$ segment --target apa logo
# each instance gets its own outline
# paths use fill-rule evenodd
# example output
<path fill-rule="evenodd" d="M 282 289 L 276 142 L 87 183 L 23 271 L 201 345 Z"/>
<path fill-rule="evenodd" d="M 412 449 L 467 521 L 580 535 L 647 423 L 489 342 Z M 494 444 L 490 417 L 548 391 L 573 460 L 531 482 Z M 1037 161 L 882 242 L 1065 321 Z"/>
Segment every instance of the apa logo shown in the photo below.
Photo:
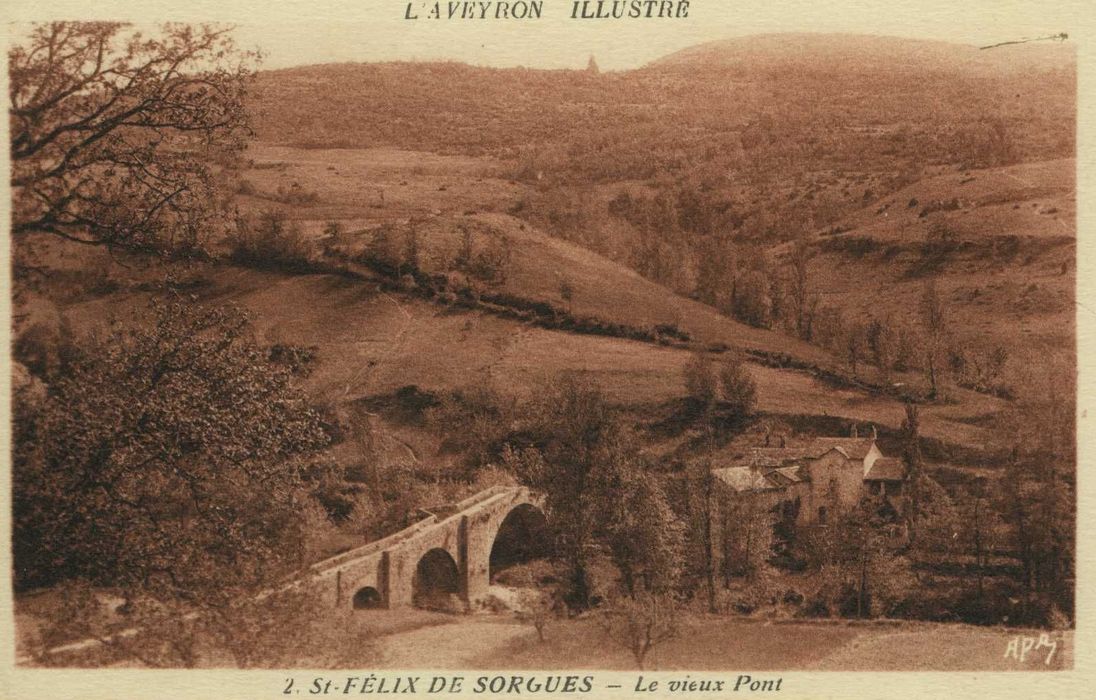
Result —
<path fill-rule="evenodd" d="M 1014 637 L 1009 641 L 1004 654 L 1004 658 L 1012 658 L 1024 664 L 1028 655 L 1043 649 L 1049 649 L 1044 660 L 1044 665 L 1049 665 L 1057 650 L 1058 642 L 1051 638 L 1050 634 L 1043 632 L 1037 637 L 1018 635 Z"/>

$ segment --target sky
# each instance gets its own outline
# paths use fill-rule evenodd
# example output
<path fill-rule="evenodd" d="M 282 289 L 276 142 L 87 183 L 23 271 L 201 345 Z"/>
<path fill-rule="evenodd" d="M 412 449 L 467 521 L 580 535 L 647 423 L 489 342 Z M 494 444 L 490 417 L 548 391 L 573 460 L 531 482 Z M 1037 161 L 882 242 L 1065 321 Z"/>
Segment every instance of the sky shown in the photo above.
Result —
<path fill-rule="evenodd" d="M 499 67 L 582 68 L 593 54 L 603 70 L 629 69 L 682 48 L 715 39 L 780 32 L 828 32 L 888 35 L 980 45 L 1059 33 L 1083 34 L 1091 0 L 1028 1 L 1004 0 L 829 0 L 691 0 L 687 19 L 570 20 L 572 0 L 543 0 L 543 14 L 540 20 L 405 20 L 407 0 L 193 0 L 185 3 L 174 0 L 97 0 L 8 0 L 2 12 L 10 22 L 63 18 L 94 19 L 217 21 L 234 23 L 239 44 L 247 48 L 262 48 L 265 68 L 333 62 L 399 60 L 452 60 Z M 425 17 L 424 0 L 412 0 L 419 15 Z"/>

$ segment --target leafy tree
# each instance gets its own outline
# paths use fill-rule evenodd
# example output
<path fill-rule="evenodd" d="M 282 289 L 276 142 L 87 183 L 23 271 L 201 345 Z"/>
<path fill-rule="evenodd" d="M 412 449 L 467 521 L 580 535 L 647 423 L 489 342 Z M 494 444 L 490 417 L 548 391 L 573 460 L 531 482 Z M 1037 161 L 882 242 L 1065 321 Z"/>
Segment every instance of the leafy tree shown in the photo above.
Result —
<path fill-rule="evenodd" d="M 870 617 L 886 596 L 888 586 L 895 584 L 897 570 L 906 562 L 898 557 L 888 540 L 885 520 L 880 518 L 869 499 L 865 500 L 859 506 L 844 514 L 834 525 L 837 532 L 834 563 L 839 573 L 842 587 L 852 595 L 840 595 L 838 602 L 844 615 L 859 618 Z"/>
<path fill-rule="evenodd" d="M 844 314 L 841 309 L 833 306 L 823 306 L 812 314 L 812 340 L 819 345 L 830 349 L 839 354 L 844 354 L 847 335 L 847 325 Z"/>
<path fill-rule="evenodd" d="M 597 478 L 606 483 L 613 464 L 627 458 L 618 452 L 626 446 L 612 436 L 618 427 L 599 389 L 581 384 L 572 377 L 565 377 L 543 391 L 539 399 L 532 404 L 520 427 L 527 444 L 520 449 L 508 448 L 503 455 L 504 464 L 524 483 L 546 494 L 546 509 L 558 556 L 565 562 L 569 577 L 566 602 L 574 608 L 589 607 L 590 587 L 587 562 L 587 544 L 591 542 L 599 521 L 606 509 L 601 490 L 595 487 Z"/>
<path fill-rule="evenodd" d="M 735 288 L 734 306 L 735 316 L 742 321 L 756 327 L 767 327 L 771 324 L 772 301 L 770 297 L 770 286 L 768 278 L 762 270 L 751 270 L 742 276 Z"/>
<path fill-rule="evenodd" d="M 786 329 L 789 315 L 788 302 L 788 294 L 785 279 L 778 273 L 774 272 L 771 280 L 769 294 L 771 301 L 771 320 L 773 325 L 778 328 Z"/>
<path fill-rule="evenodd" d="M 218 193 L 216 161 L 228 162 L 242 149 L 248 130 L 244 100 L 256 56 L 236 50 L 228 29 L 205 25 L 165 24 L 153 35 L 146 35 L 124 24 L 99 22 L 57 22 L 35 26 L 29 35 L 9 51 L 11 185 L 13 192 L 13 235 L 40 230 L 83 244 L 173 251 L 188 250 L 200 244 L 200 237 L 226 220 Z"/>
<path fill-rule="evenodd" d="M 733 247 L 727 238 L 716 235 L 712 235 L 701 240 L 698 247 L 697 264 L 696 296 L 701 302 L 725 311 L 730 311 L 729 302 L 730 292 L 736 272 L 736 264 Z"/>
<path fill-rule="evenodd" d="M 716 596 L 715 583 L 718 564 L 713 540 L 721 534 L 716 532 L 715 522 L 718 505 L 715 492 L 715 486 L 710 455 L 712 448 L 712 428 L 709 423 L 707 430 L 709 445 L 709 458 L 690 463 L 686 470 L 684 485 L 684 503 L 687 519 L 687 526 L 684 545 L 683 582 L 681 588 L 686 592 L 696 591 L 698 581 L 702 581 L 709 611 L 716 612 Z"/>
<path fill-rule="evenodd" d="M 246 316 L 231 308 L 201 309 L 174 300 L 154 305 L 152 322 L 137 328 L 119 327 L 103 338 L 85 343 L 70 373 L 51 384 L 48 399 L 36 414 L 21 416 L 15 446 L 13 478 L 13 546 L 17 587 L 37 586 L 75 578 L 118 589 L 129 602 L 148 600 L 212 609 L 256 592 L 301 564 L 304 537 L 298 513 L 307 502 L 301 470 L 306 459 L 328 442 L 317 416 L 294 389 L 290 369 L 270 362 L 266 351 L 250 340 Z"/>
<path fill-rule="evenodd" d="M 614 562 L 621 573 L 626 592 L 633 596 L 640 591 L 649 591 L 656 594 L 666 594 L 674 591 L 680 578 L 684 539 L 684 526 L 670 508 L 663 489 L 653 474 L 634 468 L 619 471 L 616 479 L 618 488 L 605 489 L 605 501 L 608 510 L 604 532 Z"/>
<path fill-rule="evenodd" d="M 957 516 L 960 524 L 958 530 L 959 536 L 957 544 L 961 551 L 973 557 L 978 595 L 983 595 L 985 591 L 984 582 L 989 556 L 1001 543 L 1001 535 L 1004 527 L 999 514 L 993 507 L 991 493 L 984 478 L 979 478 L 961 493 L 957 501 Z"/>
<path fill-rule="evenodd" d="M 740 576 L 752 577 L 759 572 L 772 555 L 773 517 L 767 504 L 748 496 L 727 498 L 716 511 L 716 516 L 720 521 L 718 545 L 720 549 L 719 567 L 724 587 L 729 587 L 733 577 Z"/>
<path fill-rule="evenodd" d="M 739 355 L 730 355 L 723 360 L 720 370 L 720 387 L 722 391 L 722 403 L 730 412 L 734 419 L 742 419 L 752 414 L 756 404 L 756 383 Z"/>
<path fill-rule="evenodd" d="M 718 378 L 715 365 L 708 354 L 703 351 L 696 351 L 684 368 L 684 379 L 686 391 L 689 398 L 703 414 L 709 413 L 718 397 Z"/>
<path fill-rule="evenodd" d="M 396 231 L 392 225 L 386 224 L 379 227 L 373 231 L 370 240 L 361 255 L 362 261 L 379 269 L 386 274 L 393 276 L 398 276 L 404 263 L 403 253 L 405 247 L 400 245 Z"/>
<path fill-rule="evenodd" d="M 1039 361 L 1023 362 L 1024 370 L 1014 380 L 1016 399 L 999 418 L 996 442 L 1010 451 L 1004 474 L 997 481 L 996 506 L 1006 525 L 1008 542 L 1024 568 L 1025 605 L 1033 595 L 1050 597 L 1068 616 L 1072 610 L 1075 557 L 1076 480 L 1076 417 L 1075 413 L 1076 375 L 1072 360 L 1056 361 L 1040 356 Z"/>

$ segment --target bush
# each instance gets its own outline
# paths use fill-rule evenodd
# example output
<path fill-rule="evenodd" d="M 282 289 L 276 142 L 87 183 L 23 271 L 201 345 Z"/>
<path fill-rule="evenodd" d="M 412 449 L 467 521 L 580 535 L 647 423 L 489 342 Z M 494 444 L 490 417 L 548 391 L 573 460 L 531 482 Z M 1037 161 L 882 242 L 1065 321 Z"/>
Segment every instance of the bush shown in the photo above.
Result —
<path fill-rule="evenodd" d="M 270 347 L 268 354 L 269 361 L 286 367 L 294 376 L 307 377 L 311 374 L 318 350 L 317 346 L 304 347 L 288 344 L 278 343 Z"/>
<path fill-rule="evenodd" d="M 808 598 L 800 610 L 799 615 L 803 617 L 816 618 L 827 618 L 831 616 L 831 612 L 828 599 L 820 592 Z"/>
<path fill-rule="evenodd" d="M 231 248 L 230 259 L 235 263 L 261 269 L 272 269 L 295 272 L 303 272 L 311 270 L 310 248 L 297 224 L 289 222 L 284 213 L 278 210 L 268 210 L 261 213 L 256 222 L 249 217 L 238 217 L 235 232 L 229 239 Z"/>
<path fill-rule="evenodd" d="M 782 597 L 782 602 L 786 604 L 796 605 L 800 605 L 804 602 L 805 598 L 803 594 L 789 587 L 784 593 Z"/>

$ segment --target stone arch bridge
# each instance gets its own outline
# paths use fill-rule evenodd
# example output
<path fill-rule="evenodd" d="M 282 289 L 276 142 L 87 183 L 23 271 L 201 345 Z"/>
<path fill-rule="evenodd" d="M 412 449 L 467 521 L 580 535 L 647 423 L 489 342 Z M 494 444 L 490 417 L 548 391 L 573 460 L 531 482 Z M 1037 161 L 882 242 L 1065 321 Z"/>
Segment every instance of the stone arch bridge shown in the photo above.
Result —
<path fill-rule="evenodd" d="M 543 497 L 523 487 L 498 486 L 488 489 L 457 503 L 427 513 L 427 517 L 402 531 L 312 565 L 308 584 L 330 605 L 360 608 L 396 608 L 417 605 L 432 606 L 432 601 L 457 596 L 467 610 L 481 603 L 487 595 L 493 569 L 547 553 L 548 537 L 543 510 Z"/>

